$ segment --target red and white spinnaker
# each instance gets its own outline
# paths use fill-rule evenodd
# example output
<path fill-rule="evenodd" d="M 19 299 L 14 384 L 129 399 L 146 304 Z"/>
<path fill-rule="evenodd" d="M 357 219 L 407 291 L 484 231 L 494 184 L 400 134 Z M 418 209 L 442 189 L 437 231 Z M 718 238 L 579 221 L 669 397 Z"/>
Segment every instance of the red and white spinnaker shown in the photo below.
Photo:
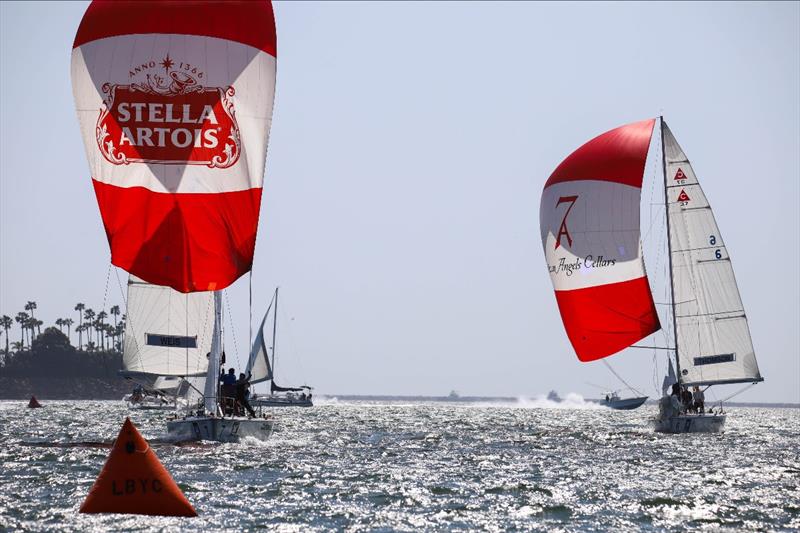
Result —
<path fill-rule="evenodd" d="M 619 127 L 590 140 L 566 158 L 555 170 L 546 182 L 542 195 L 540 210 L 540 229 L 548 268 L 565 328 L 580 361 L 596 360 L 616 353 L 659 329 L 659 321 L 644 268 L 640 238 L 640 197 L 645 164 L 655 122 L 651 119 Z"/>
<path fill-rule="evenodd" d="M 72 56 L 73 92 L 96 195 L 111 250 L 112 263 L 150 283 L 186 292 L 223 289 L 251 269 L 261 200 L 265 160 L 273 108 L 276 66 L 276 36 L 273 9 L 269 2 L 160 1 L 156 2 L 94 0 L 87 10 L 77 31 Z"/>

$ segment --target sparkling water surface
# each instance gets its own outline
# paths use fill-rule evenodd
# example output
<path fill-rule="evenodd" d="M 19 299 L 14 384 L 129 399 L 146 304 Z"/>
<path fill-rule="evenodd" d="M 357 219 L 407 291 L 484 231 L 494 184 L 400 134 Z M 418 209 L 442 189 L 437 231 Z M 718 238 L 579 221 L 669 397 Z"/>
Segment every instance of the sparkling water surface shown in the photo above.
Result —
<path fill-rule="evenodd" d="M 800 526 L 800 409 L 735 408 L 730 410 L 724 434 L 664 435 L 654 433 L 648 422 L 656 413 L 652 405 L 628 412 L 613 411 L 579 401 L 556 404 L 545 401 L 492 404 L 452 402 L 323 402 L 312 408 L 275 408 L 276 430 L 269 441 L 234 444 L 205 443 L 179 446 L 163 442 L 166 412 L 129 411 L 120 401 L 46 401 L 43 409 L 25 409 L 26 402 L 4 401 L 0 403 L 0 529 L 43 531 L 156 530 L 160 531 L 273 529 L 280 531 L 363 531 L 525 530 L 570 531 L 645 530 L 797 530 Z M 127 515 L 82 515 L 77 512 L 107 457 L 110 445 L 128 414 L 199 513 L 195 519 Z"/>

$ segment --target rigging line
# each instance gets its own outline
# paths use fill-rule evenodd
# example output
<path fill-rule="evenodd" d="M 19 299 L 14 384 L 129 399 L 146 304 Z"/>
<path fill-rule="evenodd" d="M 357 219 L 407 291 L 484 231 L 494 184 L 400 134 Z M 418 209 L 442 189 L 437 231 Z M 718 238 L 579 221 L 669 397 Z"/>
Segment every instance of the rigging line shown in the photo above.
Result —
<path fill-rule="evenodd" d="M 113 264 L 109 262 L 104 292 L 103 304 L 102 305 L 101 312 L 104 312 L 107 301 L 108 294 L 108 290 L 110 279 L 110 275 Z M 105 373 L 108 377 L 108 370 L 107 357 L 102 358 Z M 101 339 L 104 338 L 104 331 L 100 331 Z"/>
<path fill-rule="evenodd" d="M 135 333 L 133 322 L 131 316 L 126 293 L 123 291 L 119 274 L 119 269 L 115 269 L 115 272 L 120 292 L 126 309 L 125 318 L 125 330 L 130 327 L 133 338 L 133 343 L 135 347 L 135 352 L 141 366 L 141 368 L 144 368 L 144 363 L 141 356 L 141 351 L 138 342 L 137 336 Z M 126 340 L 125 337 L 128 336 L 123 333 L 123 367 L 124 365 L 124 356 Z"/>
<path fill-rule="evenodd" d="M 623 379 L 611 366 L 605 359 L 602 359 L 601 362 L 624 384 L 632 391 L 642 396 L 645 396 L 640 391 L 634 388 Z"/>
<path fill-rule="evenodd" d="M 732 398 L 744 392 L 750 388 L 757 384 L 758 383 L 751 383 L 736 392 L 735 392 L 731 395 L 721 400 L 719 400 L 715 403 L 723 404 L 721 403 L 726 402 Z"/>
<path fill-rule="evenodd" d="M 248 284 L 249 292 L 249 317 L 248 321 L 249 331 L 249 339 L 248 348 L 253 345 L 252 324 L 252 268 L 249 272 L 249 286 Z M 248 359 L 249 362 L 249 356 Z"/>
<path fill-rule="evenodd" d="M 659 392 L 658 383 L 658 363 L 657 352 L 654 350 L 652 358 L 652 363 L 651 367 L 653 368 L 652 378 L 652 382 L 653 388 L 657 393 Z"/>
<path fill-rule="evenodd" d="M 235 333 L 235 330 L 233 322 L 233 316 L 230 309 L 230 305 L 229 301 L 228 292 L 224 290 L 225 300 L 226 305 L 228 312 L 228 317 L 230 322 L 231 330 L 231 336 L 233 337 L 234 347 L 234 352 L 237 364 L 240 369 L 242 368 L 241 363 L 239 356 L 238 345 Z"/>

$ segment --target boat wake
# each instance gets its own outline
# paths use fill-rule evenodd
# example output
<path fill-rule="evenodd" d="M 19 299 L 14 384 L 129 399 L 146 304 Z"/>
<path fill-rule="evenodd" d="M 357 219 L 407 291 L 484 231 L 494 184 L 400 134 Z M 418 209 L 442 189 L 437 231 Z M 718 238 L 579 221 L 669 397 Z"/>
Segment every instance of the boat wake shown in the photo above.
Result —
<path fill-rule="evenodd" d="M 585 400 L 582 395 L 575 393 L 569 393 L 563 398 L 559 398 L 555 399 L 548 397 L 550 395 L 538 395 L 532 398 L 524 397 L 518 397 L 514 406 L 522 408 L 559 409 L 584 409 L 588 410 L 605 409 L 605 407 L 595 402 Z"/>

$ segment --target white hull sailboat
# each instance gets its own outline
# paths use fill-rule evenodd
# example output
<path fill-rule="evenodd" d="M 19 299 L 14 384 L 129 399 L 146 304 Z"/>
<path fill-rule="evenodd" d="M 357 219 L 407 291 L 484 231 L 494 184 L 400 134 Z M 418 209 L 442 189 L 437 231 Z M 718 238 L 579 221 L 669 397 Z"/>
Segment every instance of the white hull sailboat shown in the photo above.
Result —
<path fill-rule="evenodd" d="M 173 414 L 167 425 L 167 437 L 173 441 L 196 440 L 208 440 L 234 442 L 245 436 L 267 439 L 272 431 L 272 420 L 262 415 L 256 418 L 224 415 L 219 394 L 219 364 L 223 345 L 221 291 L 207 292 L 181 293 L 169 287 L 150 284 L 131 275 L 128 283 L 126 332 L 123 356 L 123 375 L 150 388 L 161 383 L 181 381 L 175 392 L 181 392 L 181 401 L 168 405 Z M 256 379 L 267 377 L 261 366 L 254 369 Z"/>
<path fill-rule="evenodd" d="M 272 300 L 263 319 L 251 353 L 251 362 L 263 360 L 262 366 L 266 363 L 268 376 L 263 379 L 270 379 L 270 394 L 265 396 L 255 395 L 250 401 L 251 405 L 262 407 L 313 407 L 311 387 L 306 385 L 299 387 L 283 387 L 276 384 L 274 375 L 277 344 L 277 324 L 279 287 L 276 287 Z M 272 334 L 272 343 L 271 350 L 268 350 L 264 340 L 264 328 L 271 309 L 273 313 Z M 251 380 L 252 384 L 258 382 Z M 269 356 L 271 352 L 271 361 Z"/>
<path fill-rule="evenodd" d="M 130 273 L 124 361 L 125 375 L 145 386 L 159 376 L 180 378 L 192 386 L 186 413 L 169 422 L 168 433 L 176 439 L 195 438 L 230 441 L 246 435 L 267 439 L 272 427 L 269 419 L 240 417 L 228 397 L 223 410 L 219 384 L 222 337 L 220 292 L 252 269 L 274 99 L 276 63 L 276 27 L 271 2 L 155 2 L 145 7 L 150 16 L 119 29 L 106 22 L 136 18 L 142 9 L 135 3 L 115 2 L 90 5 L 79 26 L 72 54 L 72 87 L 82 135 L 113 264 Z M 182 112 L 165 118 L 158 110 L 178 110 Z M 138 66 L 159 64 L 158 73 Z M 150 110 L 130 114 L 130 108 Z M 184 21 L 195 20 L 189 29 Z M 158 132 L 158 143 L 151 139 Z"/>
<path fill-rule="evenodd" d="M 241 416 L 235 413 L 241 410 L 241 406 L 231 405 L 236 403 L 235 398 L 226 398 L 221 395 L 219 372 L 221 367 L 222 341 L 222 318 L 221 291 L 213 291 L 214 315 L 211 349 L 209 353 L 202 401 L 195 409 L 191 409 L 167 422 L 167 433 L 170 440 L 176 441 L 207 440 L 225 442 L 237 442 L 246 437 L 262 440 L 268 439 L 273 430 L 273 420 L 263 413 L 255 417 Z M 251 353 L 245 374 L 251 376 L 252 382 L 257 382 L 270 377 L 271 373 L 264 357 L 260 352 Z"/>
<path fill-rule="evenodd" d="M 672 433 L 721 431 L 726 415 L 704 411 L 702 386 L 761 381 L 744 312 L 729 257 L 711 209 L 690 163 L 662 118 L 624 125 L 592 139 L 567 157 L 552 174 L 543 189 L 540 212 L 540 226 L 547 265 L 566 332 L 578 358 L 584 362 L 600 360 L 627 348 L 650 348 L 635 343 L 662 329 L 644 264 L 639 214 L 645 165 L 658 124 L 661 142 L 668 266 L 667 281 L 672 298 L 667 305 L 671 327 L 666 330 L 669 345 L 655 348 L 670 351 L 678 372 L 671 381 L 665 383 L 665 395 L 671 385 L 674 393 L 661 399 L 656 431 Z"/>

